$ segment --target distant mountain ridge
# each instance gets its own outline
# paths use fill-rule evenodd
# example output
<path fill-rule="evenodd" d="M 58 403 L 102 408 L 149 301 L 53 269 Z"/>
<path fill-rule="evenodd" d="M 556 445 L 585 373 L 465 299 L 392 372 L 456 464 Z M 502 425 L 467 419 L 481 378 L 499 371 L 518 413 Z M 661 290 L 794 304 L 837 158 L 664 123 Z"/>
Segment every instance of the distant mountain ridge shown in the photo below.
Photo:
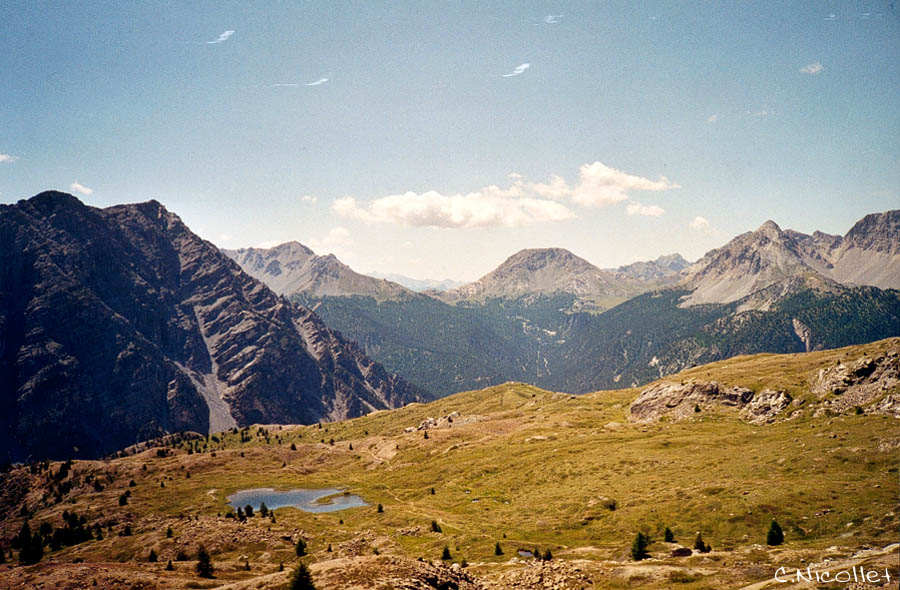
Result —
<path fill-rule="evenodd" d="M 293 240 L 271 248 L 245 248 L 234 250 L 221 250 L 228 256 L 233 259 L 250 275 L 264 282 L 279 295 L 288 295 L 303 293 L 315 296 L 350 296 L 355 295 L 370 296 L 380 299 L 394 299 L 415 296 L 414 291 L 394 282 L 358 273 L 332 255 L 318 256 L 309 248 Z"/>
<path fill-rule="evenodd" d="M 325 326 L 316 314 L 279 297 L 209 243 L 192 233 L 179 218 L 155 201 L 96 209 L 65 193 L 46 192 L 16 204 L 0 206 L 0 425 L 6 434 L 0 443 L 0 457 L 10 460 L 71 456 L 92 457 L 168 432 L 191 430 L 205 433 L 253 423 L 305 423 L 351 417 L 424 399 L 423 392 L 366 357 L 358 347 Z"/>
<path fill-rule="evenodd" d="M 373 272 L 367 274 L 373 277 L 387 280 L 401 285 L 416 292 L 435 291 L 447 291 L 463 285 L 464 282 L 451 279 L 418 279 L 395 273 L 383 273 Z"/>
<path fill-rule="evenodd" d="M 662 284 L 672 283 L 680 279 L 680 273 L 691 264 L 679 254 L 663 255 L 652 261 L 641 261 L 606 271 L 613 273 L 617 278 L 628 279 L 635 279 L 647 282 L 656 282 Z"/>
<path fill-rule="evenodd" d="M 739 235 L 722 247 L 711 251 L 685 271 L 686 278 L 680 285 L 692 291 L 682 304 L 729 303 L 744 298 L 789 277 L 814 273 L 843 284 L 867 285 L 882 288 L 900 288 L 900 209 L 868 215 L 859 221 L 842 237 L 816 232 L 812 236 L 791 230 L 783 230 L 773 221 L 768 221 L 755 231 Z"/>
<path fill-rule="evenodd" d="M 522 250 L 512 255 L 498 267 L 478 280 L 444 292 L 430 292 L 432 296 L 451 303 L 459 301 L 478 302 L 493 298 L 506 299 L 540 296 L 573 295 L 579 300 L 590 302 L 601 308 L 609 307 L 647 289 L 646 285 L 634 278 L 617 276 L 612 272 L 603 270 L 563 248 L 537 248 Z"/>

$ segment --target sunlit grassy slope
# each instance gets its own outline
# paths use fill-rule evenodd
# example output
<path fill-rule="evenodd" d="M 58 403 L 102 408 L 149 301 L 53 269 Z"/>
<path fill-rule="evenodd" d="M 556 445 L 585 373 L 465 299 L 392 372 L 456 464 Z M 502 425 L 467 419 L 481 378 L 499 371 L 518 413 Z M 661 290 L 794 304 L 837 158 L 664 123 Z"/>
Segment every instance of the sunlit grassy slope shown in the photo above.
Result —
<path fill-rule="evenodd" d="M 186 525 L 180 516 L 195 515 L 228 528 L 226 495 L 247 488 L 341 487 L 364 498 L 371 506 L 315 515 L 292 509 L 277 510 L 277 525 L 258 519 L 277 534 L 304 531 L 314 559 L 328 558 L 325 549 L 367 532 L 380 551 L 434 559 L 449 545 L 455 557 L 482 563 L 505 561 L 519 547 L 551 547 L 556 558 L 577 556 L 627 560 L 632 536 L 641 529 L 659 541 L 666 526 L 688 547 L 699 530 L 714 549 L 735 549 L 763 543 L 773 517 L 784 527 L 788 547 L 818 549 L 839 543 L 857 546 L 896 541 L 900 429 L 894 417 L 851 413 L 813 418 L 810 411 L 798 418 L 758 427 L 742 422 L 731 409 L 704 411 L 688 422 L 631 425 L 627 409 L 640 390 L 629 389 L 571 396 L 512 383 L 343 422 L 309 426 L 253 426 L 244 433 L 225 433 L 198 443 L 203 452 L 186 453 L 186 442 L 165 458 L 148 451 L 109 462 L 75 462 L 75 473 L 115 473 L 115 482 L 102 492 L 74 493 L 61 504 L 38 510 L 31 521 L 52 520 L 65 508 L 135 522 L 135 537 L 111 537 L 68 550 L 88 559 L 138 560 L 152 546 L 162 555 L 183 536 L 208 534 Z M 819 368 L 898 346 L 900 338 L 862 346 L 800 355 L 754 355 L 695 368 L 666 380 L 700 379 L 753 388 L 776 387 L 815 404 L 807 388 Z M 235 560 L 242 555 L 273 564 L 292 559 L 290 544 L 224 543 L 216 559 Z M 424 431 L 404 432 L 429 417 L 437 418 L 459 412 L 451 424 Z M 118 507 L 115 501 L 130 479 L 136 480 L 127 507 Z M 174 541 L 163 536 L 166 521 L 177 531 Z M 493 555 L 496 541 L 507 550 L 504 556 Z M 441 525 L 441 534 L 429 531 L 432 519 Z M 397 530 L 417 528 L 416 534 L 397 534 Z"/>

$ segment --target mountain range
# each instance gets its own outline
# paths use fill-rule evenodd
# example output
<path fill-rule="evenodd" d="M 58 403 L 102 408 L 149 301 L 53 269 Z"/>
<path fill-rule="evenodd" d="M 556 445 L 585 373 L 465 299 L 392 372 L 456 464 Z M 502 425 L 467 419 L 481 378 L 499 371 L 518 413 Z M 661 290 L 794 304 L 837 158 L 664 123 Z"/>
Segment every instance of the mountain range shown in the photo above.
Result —
<path fill-rule="evenodd" d="M 761 352 L 796 352 L 860 343 L 900 333 L 898 246 L 900 242 L 900 210 L 863 217 L 843 236 L 783 230 L 772 221 L 737 237 L 691 264 L 677 254 L 604 271 L 567 250 L 554 247 L 519 251 L 478 281 L 443 292 L 427 291 L 428 297 L 389 299 L 359 292 L 320 296 L 306 289 L 290 297 L 315 309 L 327 322 L 360 344 L 370 356 L 438 395 L 515 380 L 578 394 L 606 387 L 637 385 L 698 363 L 717 360 L 731 355 Z"/>
<path fill-rule="evenodd" d="M 96 209 L 65 193 L 44 192 L 26 201 L 0 207 L 0 424 L 4 428 L 0 456 L 12 461 L 33 457 L 98 456 L 148 438 L 175 431 L 215 432 L 246 424 L 280 422 L 309 423 L 353 417 L 423 399 L 421 390 L 371 360 L 354 344 L 327 327 L 316 314 L 281 297 L 249 275 L 211 244 L 192 233 L 181 220 L 156 201 Z"/>

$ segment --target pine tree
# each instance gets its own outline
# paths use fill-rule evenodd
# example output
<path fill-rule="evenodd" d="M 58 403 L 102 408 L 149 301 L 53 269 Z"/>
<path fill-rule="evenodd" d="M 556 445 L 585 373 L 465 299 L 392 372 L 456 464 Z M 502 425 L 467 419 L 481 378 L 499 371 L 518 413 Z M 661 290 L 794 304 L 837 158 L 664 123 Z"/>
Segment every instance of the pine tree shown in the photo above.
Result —
<path fill-rule="evenodd" d="M 707 553 L 711 551 L 711 547 L 709 545 L 705 544 L 703 540 L 702 536 L 698 531 L 695 541 L 694 546 L 694 550 L 703 553 Z"/>
<path fill-rule="evenodd" d="M 442 530 L 439 524 L 434 520 L 432 520 L 431 525 L 431 531 L 433 532 L 440 533 L 443 531 Z"/>
<path fill-rule="evenodd" d="M 166 571 L 172 571 L 175 569 L 171 560 L 169 560 L 165 568 Z"/>
<path fill-rule="evenodd" d="M 38 563 L 43 558 L 43 543 L 39 534 L 35 533 L 29 540 L 21 550 L 19 554 L 19 560 L 22 564 L 27 565 Z"/>
<path fill-rule="evenodd" d="M 306 565 L 301 562 L 294 571 L 290 584 L 290 590 L 315 590 L 315 587 L 312 581 L 311 575 Z"/>
<path fill-rule="evenodd" d="M 298 557 L 302 557 L 306 555 L 307 551 L 306 552 L 307 547 L 305 541 L 301 538 L 299 538 L 296 547 L 296 554 Z"/>
<path fill-rule="evenodd" d="M 173 532 L 171 528 L 172 527 L 168 527 L 166 533 L 166 537 L 168 538 L 172 538 L 173 536 Z"/>
<path fill-rule="evenodd" d="M 197 558 L 198 562 L 196 566 L 196 571 L 200 577 L 209 578 L 213 577 L 214 568 L 209 554 L 203 545 L 201 545 L 198 550 Z"/>
<path fill-rule="evenodd" d="M 248 506 L 245 506 L 244 512 L 247 518 L 252 518 L 253 516 L 253 509 L 251 505 L 246 505 Z"/>
<path fill-rule="evenodd" d="M 552 560 L 553 557 L 550 548 L 548 547 L 545 551 L 542 557 L 543 561 L 548 561 Z"/>
<path fill-rule="evenodd" d="M 675 541 L 674 535 L 670 528 L 666 527 L 664 534 L 664 541 L 668 543 L 674 543 Z"/>
<path fill-rule="evenodd" d="M 784 540 L 784 535 L 782 530 L 779 524 L 773 519 L 770 524 L 770 528 L 767 534 L 767 545 L 774 546 L 781 545 Z"/>
<path fill-rule="evenodd" d="M 267 517 L 269 512 L 267 507 L 265 503 L 263 502 L 262 502 L 259 509 L 259 513 L 261 517 Z"/>
<path fill-rule="evenodd" d="M 381 503 L 380 502 L 377 506 L 377 512 L 379 513 L 383 513 L 384 511 L 383 507 Z"/>
<path fill-rule="evenodd" d="M 158 557 L 155 551 L 156 550 L 151 549 L 149 554 L 148 557 L 148 562 L 152 563 L 156 563 L 158 561 Z"/>
<path fill-rule="evenodd" d="M 452 559 L 452 557 L 448 546 L 445 546 L 442 552 L 441 559 L 446 561 Z"/>
<path fill-rule="evenodd" d="M 631 550 L 631 555 L 633 560 L 638 561 L 648 558 L 650 556 L 646 550 L 649 543 L 649 537 L 640 532 L 639 532 L 634 539 Z"/>
<path fill-rule="evenodd" d="M 497 542 L 495 544 L 494 554 L 497 556 L 501 556 L 504 554 L 500 544 L 501 543 Z"/>

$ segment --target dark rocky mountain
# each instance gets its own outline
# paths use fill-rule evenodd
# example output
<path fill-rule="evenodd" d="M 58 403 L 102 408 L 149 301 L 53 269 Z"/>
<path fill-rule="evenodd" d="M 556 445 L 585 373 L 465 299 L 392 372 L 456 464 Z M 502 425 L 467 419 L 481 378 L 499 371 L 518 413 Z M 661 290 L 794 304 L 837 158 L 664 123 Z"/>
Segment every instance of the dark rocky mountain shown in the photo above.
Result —
<path fill-rule="evenodd" d="M 279 295 L 308 294 L 314 296 L 370 296 L 380 300 L 390 300 L 406 298 L 415 295 L 412 291 L 394 282 L 357 273 L 341 262 L 332 254 L 318 256 L 312 250 L 297 242 L 288 242 L 272 248 L 244 248 L 236 250 L 222 250 L 233 259 L 250 275 L 264 282 Z"/>
<path fill-rule="evenodd" d="M 275 295 L 212 245 L 192 233 L 177 216 L 155 201 L 96 209 L 65 193 L 46 192 L 14 205 L 0 206 L 0 423 L 6 433 L 0 444 L 0 456 L 14 460 L 45 457 L 96 456 L 166 432 L 190 430 L 204 433 L 252 423 L 305 423 L 350 417 L 419 400 L 421 391 L 366 357 L 360 349 L 325 326 L 316 314 Z"/>
<path fill-rule="evenodd" d="M 747 297 L 789 277 L 816 274 L 843 284 L 867 285 L 882 288 L 900 289 L 900 209 L 881 213 L 868 215 L 859 221 L 842 237 L 816 232 L 810 235 L 790 230 L 782 230 L 774 221 L 768 221 L 755 231 L 741 234 L 722 247 L 709 252 L 685 272 L 687 278 L 681 285 L 692 292 L 684 300 L 685 305 L 709 303 L 729 303 Z"/>

